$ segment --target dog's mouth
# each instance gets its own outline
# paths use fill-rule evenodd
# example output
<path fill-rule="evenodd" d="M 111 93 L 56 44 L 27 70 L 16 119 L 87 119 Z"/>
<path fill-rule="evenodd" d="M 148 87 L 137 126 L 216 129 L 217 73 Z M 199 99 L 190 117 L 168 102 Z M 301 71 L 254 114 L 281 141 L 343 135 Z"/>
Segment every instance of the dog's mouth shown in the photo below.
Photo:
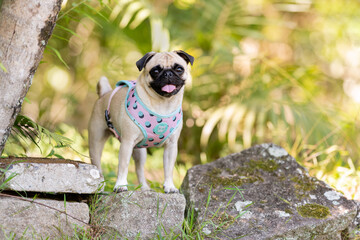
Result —
<path fill-rule="evenodd" d="M 176 95 L 180 90 L 184 84 L 176 84 L 171 83 L 161 86 L 155 86 L 155 84 L 152 84 L 152 88 L 160 95 L 164 97 L 170 97 Z"/>
<path fill-rule="evenodd" d="M 162 91 L 167 93 L 171 93 L 178 88 L 176 86 L 172 84 L 169 84 L 164 86 L 161 88 Z"/>
<path fill-rule="evenodd" d="M 166 97 L 170 97 L 176 95 L 181 89 L 184 85 L 185 82 L 183 80 L 179 79 L 165 80 L 158 79 L 154 81 L 153 80 L 150 84 L 150 87 L 161 96 Z M 163 82 L 166 81 L 166 83 Z"/>
<path fill-rule="evenodd" d="M 158 81 L 154 81 L 150 83 L 150 87 L 161 96 L 166 97 L 170 97 L 175 95 L 180 91 L 184 84 L 183 80 L 181 83 L 182 84 L 170 83 L 164 84 Z"/>

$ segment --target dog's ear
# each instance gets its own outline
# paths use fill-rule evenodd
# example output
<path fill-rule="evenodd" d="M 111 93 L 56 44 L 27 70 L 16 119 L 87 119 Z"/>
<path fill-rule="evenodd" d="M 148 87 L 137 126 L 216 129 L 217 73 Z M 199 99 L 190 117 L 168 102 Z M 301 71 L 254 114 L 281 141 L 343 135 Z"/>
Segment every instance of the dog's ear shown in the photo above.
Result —
<path fill-rule="evenodd" d="M 144 68 L 146 64 L 156 53 L 154 52 L 149 52 L 145 54 L 141 59 L 136 62 L 136 65 L 140 72 L 143 68 Z"/>
<path fill-rule="evenodd" d="M 192 65 L 193 65 L 194 59 L 194 57 L 185 52 L 181 50 L 176 50 L 178 51 L 175 51 L 179 56 L 183 58 L 186 62 L 191 64 Z"/>

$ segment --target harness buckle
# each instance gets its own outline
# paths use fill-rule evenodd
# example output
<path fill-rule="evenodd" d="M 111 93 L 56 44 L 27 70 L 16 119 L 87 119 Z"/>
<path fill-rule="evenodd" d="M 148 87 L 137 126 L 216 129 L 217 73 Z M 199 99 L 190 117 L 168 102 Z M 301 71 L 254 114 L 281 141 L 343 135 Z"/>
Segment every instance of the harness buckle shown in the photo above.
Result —
<path fill-rule="evenodd" d="M 105 110 L 105 117 L 106 123 L 108 127 L 109 128 L 114 129 L 114 127 L 110 119 L 109 111 L 107 110 Z"/>

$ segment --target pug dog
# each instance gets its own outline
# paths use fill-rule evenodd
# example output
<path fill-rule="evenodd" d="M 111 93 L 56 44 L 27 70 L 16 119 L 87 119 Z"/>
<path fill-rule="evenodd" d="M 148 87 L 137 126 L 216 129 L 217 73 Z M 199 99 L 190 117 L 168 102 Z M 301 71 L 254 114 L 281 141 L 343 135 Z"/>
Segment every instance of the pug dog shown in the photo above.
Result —
<path fill-rule="evenodd" d="M 98 83 L 97 90 L 99 97 L 94 106 L 88 127 L 89 137 L 89 152 L 92 163 L 101 171 L 101 157 L 104 145 L 109 136 L 114 135 L 121 141 L 119 154 L 118 176 L 113 192 L 127 191 L 127 183 L 128 166 L 132 155 L 135 161 L 136 173 L 142 190 L 150 190 L 144 175 L 144 168 L 147 152 L 146 147 L 164 147 L 163 163 L 164 171 L 164 193 L 177 193 L 178 191 L 173 182 L 173 171 L 178 151 L 178 141 L 183 123 L 181 107 L 184 93 L 184 84 L 191 79 L 190 71 L 188 65 L 194 63 L 194 57 L 182 50 L 170 52 L 149 52 L 135 63 L 141 73 L 135 81 L 120 81 L 113 91 L 106 77 L 102 77 Z"/>

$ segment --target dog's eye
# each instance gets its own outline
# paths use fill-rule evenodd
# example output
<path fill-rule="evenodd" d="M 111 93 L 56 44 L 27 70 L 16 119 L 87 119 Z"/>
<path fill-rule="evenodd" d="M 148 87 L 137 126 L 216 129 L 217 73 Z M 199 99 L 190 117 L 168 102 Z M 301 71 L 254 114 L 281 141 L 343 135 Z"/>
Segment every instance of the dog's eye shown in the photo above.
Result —
<path fill-rule="evenodd" d="M 180 66 L 177 66 L 175 70 L 177 71 L 175 72 L 181 73 L 185 70 Z"/>
<path fill-rule="evenodd" d="M 153 76 L 157 76 L 159 74 L 161 74 L 159 73 L 163 70 L 159 67 L 154 67 L 150 72 L 151 75 Z"/>

